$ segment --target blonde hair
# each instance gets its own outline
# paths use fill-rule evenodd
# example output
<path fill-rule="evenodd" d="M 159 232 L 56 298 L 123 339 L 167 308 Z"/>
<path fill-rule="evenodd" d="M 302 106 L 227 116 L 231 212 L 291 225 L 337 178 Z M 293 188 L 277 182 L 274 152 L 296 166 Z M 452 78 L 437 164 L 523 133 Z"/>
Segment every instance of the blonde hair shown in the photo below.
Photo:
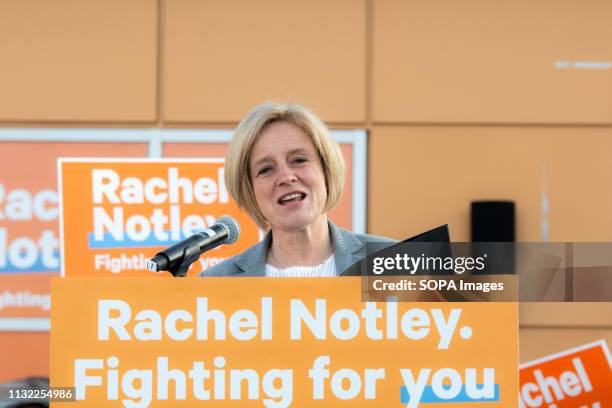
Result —
<path fill-rule="evenodd" d="M 246 210 L 259 226 L 264 229 L 268 229 L 269 225 L 258 207 L 252 185 L 249 165 L 252 149 L 257 139 L 267 126 L 276 122 L 284 122 L 293 124 L 310 137 L 320 157 L 326 182 L 327 196 L 324 211 L 332 210 L 340 199 L 344 188 L 344 160 L 337 142 L 332 139 L 327 128 L 317 116 L 305 107 L 295 104 L 284 104 L 273 102 L 266 102 L 253 108 L 240 122 L 229 145 L 225 161 L 225 180 L 228 191 L 240 207 Z"/>

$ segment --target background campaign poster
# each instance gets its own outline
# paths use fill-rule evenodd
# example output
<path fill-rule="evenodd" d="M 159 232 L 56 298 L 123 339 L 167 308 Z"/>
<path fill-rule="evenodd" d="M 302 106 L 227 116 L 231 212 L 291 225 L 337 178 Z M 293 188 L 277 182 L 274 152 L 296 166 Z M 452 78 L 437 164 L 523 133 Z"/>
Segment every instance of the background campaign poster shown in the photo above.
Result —
<path fill-rule="evenodd" d="M 229 195 L 225 187 L 223 159 L 206 159 L 99 159 L 60 159 L 58 172 L 61 201 L 61 228 L 64 257 L 62 271 L 64 276 L 171 276 L 167 272 L 156 274 L 146 270 L 146 260 L 161 250 L 213 224 L 223 215 L 228 215 L 237 220 L 242 231 L 236 243 L 218 247 L 202 255 L 190 270 L 191 276 L 232 256 L 243 251 L 260 239 L 260 230 L 247 214 L 239 208 Z"/>

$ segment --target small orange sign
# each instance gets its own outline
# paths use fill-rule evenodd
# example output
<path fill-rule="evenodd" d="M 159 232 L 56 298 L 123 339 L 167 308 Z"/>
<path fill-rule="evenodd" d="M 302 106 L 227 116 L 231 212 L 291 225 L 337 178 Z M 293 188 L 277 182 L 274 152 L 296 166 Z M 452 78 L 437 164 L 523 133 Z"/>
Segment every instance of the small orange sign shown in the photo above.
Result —
<path fill-rule="evenodd" d="M 547 408 L 599 408 L 608 407 L 612 400 L 612 359 L 606 342 L 602 340 L 526 363 L 520 366 L 520 408 L 538 407 Z"/>
<path fill-rule="evenodd" d="M 319 407 L 421 407 L 430 406 L 499 408 L 516 407 L 518 391 L 518 309 L 516 303 L 453 303 L 361 302 L 361 285 L 359 277 L 294 279 L 288 278 L 119 279 L 55 278 L 52 283 L 51 381 L 54 386 L 74 386 L 77 400 L 73 407 L 149 406 L 170 407 L 191 407 L 201 403 L 214 406 Z"/>
<path fill-rule="evenodd" d="M 237 220 L 241 228 L 240 238 L 232 245 L 219 247 L 204 254 L 189 272 L 193 275 L 244 250 L 259 240 L 259 229 L 246 213 L 240 210 L 225 188 L 223 159 L 170 159 L 59 159 L 59 166 L 62 251 L 63 255 L 62 276 L 170 276 L 166 273 L 158 275 L 146 270 L 146 261 L 160 251 L 215 223 L 221 216 L 228 215 Z"/>

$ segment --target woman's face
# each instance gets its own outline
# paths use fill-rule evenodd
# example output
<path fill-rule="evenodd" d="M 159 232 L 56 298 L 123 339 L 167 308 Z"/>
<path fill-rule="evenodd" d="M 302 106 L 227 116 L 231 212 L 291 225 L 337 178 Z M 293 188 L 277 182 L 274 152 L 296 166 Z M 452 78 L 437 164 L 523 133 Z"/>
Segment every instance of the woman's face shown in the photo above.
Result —
<path fill-rule="evenodd" d="M 293 124 L 285 122 L 277 122 L 268 126 L 259 136 L 252 149 L 249 165 L 252 183 L 258 207 L 272 228 L 288 231 L 300 230 L 313 224 L 322 217 L 327 196 L 325 178 L 320 158 L 310 137 Z"/>

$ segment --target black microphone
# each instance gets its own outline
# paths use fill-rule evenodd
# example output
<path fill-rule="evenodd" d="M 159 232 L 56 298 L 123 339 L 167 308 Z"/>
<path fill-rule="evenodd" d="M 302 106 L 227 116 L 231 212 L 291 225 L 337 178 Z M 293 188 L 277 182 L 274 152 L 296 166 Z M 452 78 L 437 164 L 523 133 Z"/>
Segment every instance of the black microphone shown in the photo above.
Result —
<path fill-rule="evenodd" d="M 196 260 L 201 254 L 222 244 L 232 244 L 238 239 L 240 232 L 239 224 L 232 218 L 228 216 L 222 216 L 211 226 L 158 253 L 151 259 L 147 261 L 147 269 L 152 272 L 169 271 L 176 275 L 177 271 L 184 269 L 183 275 L 190 264 Z"/>

